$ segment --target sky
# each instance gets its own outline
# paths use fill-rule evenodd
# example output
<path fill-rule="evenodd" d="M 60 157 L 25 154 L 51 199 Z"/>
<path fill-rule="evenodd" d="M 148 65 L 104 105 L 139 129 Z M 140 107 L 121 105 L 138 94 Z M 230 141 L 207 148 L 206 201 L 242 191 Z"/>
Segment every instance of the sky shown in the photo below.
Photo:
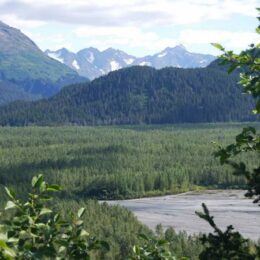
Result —
<path fill-rule="evenodd" d="M 64 47 L 74 52 L 91 46 L 103 50 L 110 47 L 121 50 L 136 56 L 143 56 L 159 52 L 168 47 L 172 47 L 182 43 L 189 51 L 216 55 L 220 53 L 209 43 L 217 41 L 228 49 L 239 51 L 246 48 L 251 42 L 259 42 L 259 36 L 255 33 L 255 29 L 258 25 L 256 7 L 260 7 L 260 0 L 0 0 L 0 21 L 19 29 L 28 36 L 43 50 L 49 49 L 54 50 Z"/>

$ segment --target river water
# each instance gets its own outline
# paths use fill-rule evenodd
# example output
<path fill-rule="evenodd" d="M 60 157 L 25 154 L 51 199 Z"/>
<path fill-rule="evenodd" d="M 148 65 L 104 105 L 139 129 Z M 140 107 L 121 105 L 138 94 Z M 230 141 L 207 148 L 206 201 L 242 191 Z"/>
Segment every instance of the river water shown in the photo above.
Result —
<path fill-rule="evenodd" d="M 161 223 L 166 228 L 171 226 L 178 231 L 184 230 L 191 234 L 203 232 L 213 231 L 206 222 L 198 217 L 195 213 L 195 211 L 202 211 L 201 205 L 203 202 L 207 205 L 217 224 L 222 229 L 231 224 L 246 237 L 256 240 L 260 237 L 260 207 L 251 202 L 253 201 L 244 197 L 244 191 L 238 190 L 225 190 L 222 191 L 191 192 L 175 195 L 128 200 L 112 201 L 108 201 L 108 203 L 113 205 L 118 204 L 127 208 L 135 214 L 139 220 L 151 228 L 154 229 L 157 224 Z"/>

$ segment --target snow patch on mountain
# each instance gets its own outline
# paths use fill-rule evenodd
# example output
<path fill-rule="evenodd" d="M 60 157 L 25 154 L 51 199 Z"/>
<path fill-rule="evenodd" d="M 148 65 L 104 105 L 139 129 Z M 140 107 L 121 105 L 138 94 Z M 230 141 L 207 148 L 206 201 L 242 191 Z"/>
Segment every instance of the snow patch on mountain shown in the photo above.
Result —
<path fill-rule="evenodd" d="M 134 61 L 134 59 L 132 58 L 128 58 L 130 59 L 124 59 L 125 63 L 128 65 L 132 64 Z"/>
<path fill-rule="evenodd" d="M 64 63 L 64 59 L 59 56 L 61 55 L 52 52 L 51 54 L 49 51 L 48 55 L 49 57 L 54 59 L 62 63 Z"/>
<path fill-rule="evenodd" d="M 111 71 L 113 71 L 117 70 L 121 68 L 120 64 L 114 60 L 110 62 Z"/>
<path fill-rule="evenodd" d="M 72 66 L 77 70 L 81 69 L 80 68 L 80 67 L 77 61 L 74 59 L 72 63 Z"/>
<path fill-rule="evenodd" d="M 161 58 L 167 55 L 167 52 L 165 52 L 158 54 L 157 57 Z"/>
<path fill-rule="evenodd" d="M 141 66 L 151 66 L 151 62 L 144 61 L 139 64 Z"/>
<path fill-rule="evenodd" d="M 103 76 L 105 73 L 106 72 L 102 69 L 98 70 L 102 73 Z"/>
<path fill-rule="evenodd" d="M 93 63 L 95 59 L 94 54 L 91 52 L 90 51 L 89 58 L 88 56 L 87 60 L 89 63 Z"/>
<path fill-rule="evenodd" d="M 99 51 L 98 49 L 92 47 L 83 49 L 75 53 L 71 52 L 65 48 L 55 51 L 47 50 L 45 53 L 51 57 L 67 65 L 74 70 L 78 72 L 79 75 L 87 77 L 91 80 L 115 70 L 134 65 L 139 66 L 150 66 L 159 69 L 166 67 L 194 68 L 199 67 L 205 67 L 212 62 L 215 58 L 214 56 L 189 52 L 183 45 L 178 45 L 174 47 L 168 47 L 161 51 L 152 55 L 148 55 L 143 57 L 136 57 L 128 54 L 120 50 L 109 48 L 103 51 Z"/>

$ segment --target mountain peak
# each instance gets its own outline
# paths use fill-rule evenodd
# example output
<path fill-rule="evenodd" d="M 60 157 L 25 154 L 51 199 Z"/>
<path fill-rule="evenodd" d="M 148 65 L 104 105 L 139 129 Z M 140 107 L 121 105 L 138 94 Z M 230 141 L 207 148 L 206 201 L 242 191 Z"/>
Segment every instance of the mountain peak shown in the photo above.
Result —
<path fill-rule="evenodd" d="M 58 53 L 62 55 L 66 55 L 66 54 L 70 53 L 70 51 L 64 47 L 63 48 L 55 50 L 56 51 L 49 50 L 51 49 L 46 49 L 45 52 L 46 54 L 51 53 Z"/>
<path fill-rule="evenodd" d="M 130 55 L 121 50 L 114 48 L 108 48 L 102 51 L 92 47 L 86 48 L 81 50 L 76 53 L 70 53 L 75 55 L 74 56 L 66 57 L 68 55 L 59 53 L 59 56 L 55 58 L 71 68 L 76 70 L 80 75 L 93 79 L 105 74 L 111 71 L 126 67 L 135 65 L 144 66 L 150 66 L 158 69 L 171 66 L 172 67 L 186 68 L 203 67 L 207 66 L 216 57 L 207 55 L 192 53 L 187 51 L 183 44 L 181 44 L 174 47 L 168 47 L 162 51 L 153 55 L 150 55 L 138 58 L 132 55 Z"/>
<path fill-rule="evenodd" d="M 90 52 L 99 53 L 100 52 L 97 48 L 91 47 L 87 47 L 89 48 L 85 48 L 78 51 L 77 54 L 87 53 Z"/>
<path fill-rule="evenodd" d="M 66 48 L 64 47 L 59 50 L 60 51 L 70 51 Z"/>
<path fill-rule="evenodd" d="M 64 47 L 60 49 L 55 52 L 59 52 L 61 54 L 67 54 L 71 52 L 66 48 Z"/>
<path fill-rule="evenodd" d="M 11 34 L 15 33 L 18 34 L 16 33 L 20 34 L 22 33 L 21 30 L 8 25 L 9 24 L 7 24 L 0 20 L 0 30 L 3 31 L 1 32 L 6 34 L 8 31 L 8 34 L 12 33 Z"/>
<path fill-rule="evenodd" d="M 106 49 L 102 52 L 105 53 L 113 53 L 118 51 L 120 51 L 111 47 Z"/>
<path fill-rule="evenodd" d="M 174 47 L 168 47 L 164 50 L 167 51 L 187 51 L 187 50 L 184 45 L 180 44 L 178 45 L 177 45 Z"/>
<path fill-rule="evenodd" d="M 179 49 L 186 50 L 185 46 L 182 44 L 178 44 L 180 45 L 177 45 L 173 48 L 175 49 Z"/>
<path fill-rule="evenodd" d="M 7 82 L 12 82 L 17 87 L 21 89 L 31 97 L 34 96 L 41 97 L 47 97 L 56 93 L 65 85 L 78 82 L 83 80 L 75 71 L 62 64 L 51 59 L 41 51 L 35 43 L 27 36 L 17 29 L 0 22 L 0 53 L 1 61 L 4 60 L 4 62 L 0 62 L 0 74 L 2 79 Z M 23 99 L 22 95 L 20 99 Z"/>

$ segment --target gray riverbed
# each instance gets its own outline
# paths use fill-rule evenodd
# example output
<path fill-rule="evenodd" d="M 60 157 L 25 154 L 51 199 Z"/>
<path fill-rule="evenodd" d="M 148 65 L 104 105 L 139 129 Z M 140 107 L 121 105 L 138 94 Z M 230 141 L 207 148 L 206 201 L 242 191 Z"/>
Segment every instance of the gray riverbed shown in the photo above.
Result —
<path fill-rule="evenodd" d="M 202 232 L 208 232 L 212 230 L 205 221 L 200 219 L 195 213 L 195 211 L 201 211 L 201 206 L 202 202 L 206 203 L 211 213 L 215 217 L 215 221 L 222 229 L 231 224 L 246 237 L 256 240 L 260 237 L 260 207 L 252 203 L 252 200 L 244 198 L 245 191 L 237 190 L 226 190 L 224 191 L 191 192 L 175 195 L 128 200 L 114 201 L 108 201 L 108 203 L 113 205 L 118 204 L 127 208 L 135 214 L 139 220 L 151 228 L 154 229 L 157 224 L 161 223 L 165 228 L 171 226 L 177 231 L 184 230 L 190 234 Z"/>

